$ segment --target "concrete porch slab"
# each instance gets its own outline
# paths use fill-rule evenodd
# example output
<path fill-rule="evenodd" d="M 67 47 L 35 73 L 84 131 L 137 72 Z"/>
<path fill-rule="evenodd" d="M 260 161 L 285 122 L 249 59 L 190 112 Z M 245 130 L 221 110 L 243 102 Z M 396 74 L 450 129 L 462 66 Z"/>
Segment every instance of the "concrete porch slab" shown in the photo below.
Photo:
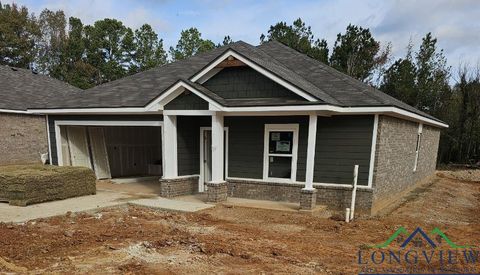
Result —
<path fill-rule="evenodd" d="M 183 212 L 194 212 L 214 207 L 214 205 L 203 203 L 205 202 L 193 202 L 162 198 L 163 197 L 156 197 L 154 198 L 150 198 L 134 200 L 127 202 L 131 205 L 134 205 L 151 208 L 165 210 Z"/>
<path fill-rule="evenodd" d="M 244 207 L 261 209 L 281 211 L 300 212 L 310 214 L 317 216 L 330 216 L 325 206 L 321 205 L 317 205 L 314 210 L 304 211 L 300 211 L 300 207 L 299 203 L 294 203 L 278 201 L 258 200 L 232 197 L 228 197 L 226 202 L 219 203 L 231 207 Z M 206 200 L 206 194 L 195 194 L 197 195 L 180 196 L 171 199 L 185 202 L 200 203 L 204 203 Z"/>

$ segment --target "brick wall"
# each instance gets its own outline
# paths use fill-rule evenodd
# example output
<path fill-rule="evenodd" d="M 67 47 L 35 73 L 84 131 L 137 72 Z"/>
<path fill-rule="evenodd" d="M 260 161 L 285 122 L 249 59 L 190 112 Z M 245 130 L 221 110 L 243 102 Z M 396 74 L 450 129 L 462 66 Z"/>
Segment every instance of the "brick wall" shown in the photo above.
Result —
<path fill-rule="evenodd" d="M 417 170 L 414 172 L 415 151 L 418 129 L 418 123 L 387 116 L 380 116 L 379 119 L 373 181 L 374 194 L 373 195 L 373 213 L 399 198 L 401 194 L 412 188 L 415 184 L 433 174 L 435 170 L 439 141 L 440 129 L 425 125 L 423 127 Z"/>
<path fill-rule="evenodd" d="M 0 113 L 0 165 L 11 164 L 19 164 L 40 163 L 40 153 L 48 153 L 46 123 L 44 116 L 38 116 L 19 114 L 14 114 Z"/>
<path fill-rule="evenodd" d="M 170 198 L 168 197 L 173 197 L 186 195 L 190 195 L 198 193 L 198 176 L 189 176 L 187 177 L 183 177 L 172 179 L 160 179 L 161 191 L 160 196 Z"/>
<path fill-rule="evenodd" d="M 300 203 L 300 198 L 301 190 L 304 186 L 304 184 L 281 183 L 235 179 L 228 179 L 228 197 L 234 197 L 263 200 L 284 201 L 296 203 Z M 350 207 L 352 190 L 348 187 L 336 186 L 313 186 L 317 189 L 316 196 L 316 205 L 326 205 L 330 210 L 345 211 L 345 208 Z M 361 213 L 369 214 L 372 204 L 372 189 L 357 189 L 356 210 Z"/>

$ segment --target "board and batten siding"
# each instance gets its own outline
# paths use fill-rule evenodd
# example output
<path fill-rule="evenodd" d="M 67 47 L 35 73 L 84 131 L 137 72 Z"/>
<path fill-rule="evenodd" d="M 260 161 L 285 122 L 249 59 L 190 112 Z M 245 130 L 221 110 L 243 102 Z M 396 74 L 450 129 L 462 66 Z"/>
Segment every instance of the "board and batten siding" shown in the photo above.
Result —
<path fill-rule="evenodd" d="M 200 127 L 211 127 L 211 117 L 205 116 L 177 116 L 177 141 L 178 175 L 181 176 L 200 174 Z"/>
<path fill-rule="evenodd" d="M 279 98 L 300 100 L 304 101 L 305 99 L 301 97 L 277 83 L 268 78 L 260 73 L 249 67 L 230 67 L 223 69 L 203 84 L 203 86 L 225 99 L 238 99 L 271 98 Z"/>
<path fill-rule="evenodd" d="M 58 120 L 94 121 L 163 121 L 163 115 L 48 115 L 48 128 L 50 136 L 50 142 L 49 146 L 51 153 L 52 158 L 51 163 L 58 166 L 57 151 L 56 143 L 55 126 L 55 121 Z"/>
<path fill-rule="evenodd" d="M 368 177 L 371 153 L 374 119 L 374 115 L 360 115 L 358 116 L 346 116 L 318 117 L 315 157 L 314 176 L 314 182 L 319 183 L 352 184 L 354 165 L 358 164 L 359 168 L 358 185 L 368 185 Z"/>
<path fill-rule="evenodd" d="M 209 106 L 209 103 L 193 93 L 189 91 L 186 91 L 181 94 L 165 105 L 164 109 L 167 110 L 208 110 Z"/>
<path fill-rule="evenodd" d="M 265 124 L 299 124 L 299 138 L 297 168 L 297 181 L 305 181 L 306 159 L 308 132 L 308 116 L 264 117 L 225 117 L 224 124 L 229 128 L 228 169 L 228 177 L 240 178 L 263 179 L 264 144 Z"/>

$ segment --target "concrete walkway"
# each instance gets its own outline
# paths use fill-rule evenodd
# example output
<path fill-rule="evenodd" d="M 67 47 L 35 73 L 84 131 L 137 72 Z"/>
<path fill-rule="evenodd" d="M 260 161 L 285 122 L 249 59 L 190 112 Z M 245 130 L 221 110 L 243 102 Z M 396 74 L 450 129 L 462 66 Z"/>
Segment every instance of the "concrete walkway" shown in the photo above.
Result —
<path fill-rule="evenodd" d="M 174 211 L 185 212 L 194 212 L 214 207 L 214 205 L 201 202 L 192 202 L 176 200 L 172 199 L 168 199 L 160 197 L 155 197 L 157 198 L 142 199 L 130 201 L 129 202 L 130 205 L 134 205 L 152 208 L 159 209 Z"/>
<path fill-rule="evenodd" d="M 36 204 L 24 207 L 16 206 L 12 206 L 6 203 L 0 203 L 0 222 L 6 222 L 21 223 L 41 218 L 45 218 L 62 215 L 68 212 L 76 213 L 81 212 L 94 212 L 104 208 L 125 205 L 133 205 L 146 207 L 163 210 L 186 212 L 194 212 L 215 206 L 201 202 L 185 202 L 158 197 L 153 195 L 135 194 L 102 190 L 98 190 L 96 195 L 85 196 Z"/>
<path fill-rule="evenodd" d="M 30 205 L 25 207 L 17 206 L 12 206 L 6 203 L 0 203 L 0 222 L 9 222 L 20 223 L 35 219 L 51 217 L 66 214 L 66 212 L 82 212 L 98 210 L 103 208 L 121 205 L 126 203 L 126 202 L 131 196 L 125 194 L 105 191 L 97 191 L 96 195 L 85 196 L 73 198 Z"/>

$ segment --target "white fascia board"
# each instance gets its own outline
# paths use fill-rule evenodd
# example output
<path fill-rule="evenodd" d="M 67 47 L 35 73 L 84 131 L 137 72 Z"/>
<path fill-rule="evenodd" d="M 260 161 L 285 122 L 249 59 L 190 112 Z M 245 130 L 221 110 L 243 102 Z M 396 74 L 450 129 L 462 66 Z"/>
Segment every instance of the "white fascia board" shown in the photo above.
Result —
<path fill-rule="evenodd" d="M 202 80 L 202 77 L 207 74 L 212 70 L 219 64 L 224 60 L 230 56 L 232 56 L 241 61 L 253 69 L 267 77 L 277 83 L 289 90 L 306 99 L 311 102 L 318 101 L 318 99 L 303 91 L 299 89 L 293 85 L 277 76 L 264 69 L 258 65 L 243 57 L 232 50 L 228 50 L 214 62 L 212 63 L 190 79 L 193 82 L 197 82 L 198 80 Z"/>
<path fill-rule="evenodd" d="M 158 126 L 162 126 L 164 122 L 160 121 L 111 121 L 87 120 L 83 121 L 77 120 L 56 120 L 55 123 L 56 126 L 61 126 L 65 125 L 72 126 Z"/>
<path fill-rule="evenodd" d="M 187 116 L 208 116 L 215 115 L 216 113 L 216 111 L 208 110 L 164 110 L 163 113 L 165 115 Z"/>
<path fill-rule="evenodd" d="M 4 109 L 0 109 L 0 113 L 7 113 L 22 114 L 29 114 L 28 111 L 18 110 Z"/>
<path fill-rule="evenodd" d="M 120 107 L 116 108 L 76 108 L 54 109 L 28 109 L 27 113 L 30 114 L 97 114 L 101 113 L 116 114 L 128 114 L 132 113 L 137 114 L 142 114 L 146 112 L 145 108 L 141 107 Z"/>
<path fill-rule="evenodd" d="M 145 107 L 145 110 L 152 111 L 156 110 L 161 109 L 172 100 L 178 96 L 185 89 L 187 89 L 207 102 L 219 110 L 222 110 L 224 107 L 217 102 L 213 100 L 187 83 L 183 81 L 179 81 L 157 98 L 150 103 Z"/>
<path fill-rule="evenodd" d="M 325 111 L 340 114 L 393 114 L 408 118 L 415 121 L 422 122 L 439 127 L 448 128 L 448 125 L 422 116 L 396 107 L 344 107 L 328 105 L 298 105 L 294 106 L 272 106 L 250 107 L 226 107 L 223 111 L 231 113 L 230 115 L 234 115 L 233 112 L 245 112 L 243 113 L 252 112 L 258 113 L 265 112 L 286 112 Z"/>

